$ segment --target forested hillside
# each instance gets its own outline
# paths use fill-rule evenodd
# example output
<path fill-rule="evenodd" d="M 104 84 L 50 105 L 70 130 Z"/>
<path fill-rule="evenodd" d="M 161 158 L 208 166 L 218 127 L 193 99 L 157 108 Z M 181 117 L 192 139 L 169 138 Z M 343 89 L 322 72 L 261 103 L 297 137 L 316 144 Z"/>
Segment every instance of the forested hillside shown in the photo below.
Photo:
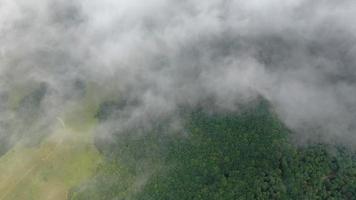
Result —
<path fill-rule="evenodd" d="M 216 199 L 226 200 L 247 199 L 353 199 L 356 195 L 356 154 L 343 147 L 315 144 L 304 147 L 297 147 L 289 142 L 290 131 L 280 122 L 271 109 L 267 102 L 262 101 L 247 106 L 239 112 L 230 112 L 206 111 L 204 107 L 192 109 L 181 109 L 180 116 L 184 119 L 183 130 L 175 132 L 167 128 L 165 122 L 158 122 L 152 129 L 142 133 L 139 128 L 115 134 L 105 142 L 99 136 L 95 144 L 106 159 L 97 170 L 97 174 L 90 181 L 72 189 L 70 198 L 76 200 L 101 199 L 182 200 L 199 199 L 203 200 Z M 103 122 L 115 110 L 120 110 L 120 104 L 111 103 L 102 104 L 97 116 Z"/>

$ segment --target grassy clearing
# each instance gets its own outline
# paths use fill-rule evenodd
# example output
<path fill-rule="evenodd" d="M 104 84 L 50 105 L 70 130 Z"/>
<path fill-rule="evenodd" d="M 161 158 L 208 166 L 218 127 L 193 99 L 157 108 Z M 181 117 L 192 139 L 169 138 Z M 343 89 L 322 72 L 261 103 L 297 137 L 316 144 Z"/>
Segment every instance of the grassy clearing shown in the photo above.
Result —
<path fill-rule="evenodd" d="M 97 165 L 100 161 L 100 157 L 92 142 L 92 135 L 91 130 L 79 132 L 71 130 L 70 128 L 58 127 L 52 135 L 45 140 L 39 147 L 29 148 L 24 146 L 20 143 L 16 146 L 0 159 L 0 200 L 11 199 L 66 199 L 68 189 L 80 183 L 84 180 L 92 175 Z"/>
<path fill-rule="evenodd" d="M 101 160 L 99 153 L 95 147 L 93 141 L 93 129 L 97 123 L 94 114 L 97 107 L 95 101 L 87 96 L 76 105 L 72 105 L 69 112 L 65 112 L 62 117 L 58 117 L 57 124 L 54 125 L 53 133 L 43 140 L 40 145 L 30 147 L 22 142 L 18 142 L 13 148 L 0 158 L 0 200 L 17 200 L 21 199 L 28 200 L 60 200 L 67 199 L 69 189 L 81 183 L 92 176 Z"/>

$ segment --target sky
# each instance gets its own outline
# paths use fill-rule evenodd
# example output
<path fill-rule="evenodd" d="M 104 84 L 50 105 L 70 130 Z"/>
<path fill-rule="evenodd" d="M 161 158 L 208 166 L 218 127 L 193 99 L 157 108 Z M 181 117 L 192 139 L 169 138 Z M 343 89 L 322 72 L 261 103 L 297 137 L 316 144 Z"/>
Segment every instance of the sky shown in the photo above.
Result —
<path fill-rule="evenodd" d="M 131 126 L 141 123 L 148 124 L 152 121 L 173 114 L 180 105 L 196 106 L 209 98 L 213 107 L 223 110 L 238 111 L 240 106 L 261 97 L 268 99 L 279 118 L 295 133 L 294 137 L 297 143 L 320 142 L 354 145 L 356 141 L 356 47 L 356 2 L 351 0 L 316 0 L 312 1 L 300 0 L 154 0 L 140 1 L 136 0 L 0 0 L 0 132 L 6 131 L 5 122 L 12 121 L 23 123 L 9 106 L 12 92 L 18 90 L 32 90 L 41 86 L 47 89 L 39 106 L 40 124 L 45 124 L 56 117 L 63 109 L 76 102 L 83 83 L 92 82 L 107 95 L 119 96 L 127 102 L 116 119 L 104 125 L 107 129 Z"/>

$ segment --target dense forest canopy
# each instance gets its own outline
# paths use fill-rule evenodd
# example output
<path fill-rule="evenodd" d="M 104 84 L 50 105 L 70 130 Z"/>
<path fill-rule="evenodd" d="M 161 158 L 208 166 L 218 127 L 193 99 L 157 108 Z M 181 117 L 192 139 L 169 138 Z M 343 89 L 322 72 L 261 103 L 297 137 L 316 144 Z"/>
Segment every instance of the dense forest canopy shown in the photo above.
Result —
<path fill-rule="evenodd" d="M 98 169 L 98 173 L 93 179 L 79 187 L 72 189 L 71 199 L 145 199 L 149 200 L 188 199 L 247 199 L 351 199 L 356 196 L 356 154 L 342 147 L 320 144 L 316 144 L 305 147 L 299 147 L 291 144 L 288 138 L 292 133 L 280 122 L 269 106 L 268 102 L 262 100 L 246 106 L 243 110 L 236 113 L 207 112 L 205 108 L 183 109 L 180 114 L 184 119 L 184 132 L 172 132 L 166 127 L 168 123 L 158 123 L 150 130 L 142 134 L 136 132 L 135 128 L 121 133 L 114 134 L 110 141 L 96 141 L 97 147 L 105 157 L 105 161 Z M 108 114 L 107 107 L 112 111 L 121 107 L 117 104 L 111 103 L 103 103 L 97 115 L 101 120 L 105 120 Z"/>

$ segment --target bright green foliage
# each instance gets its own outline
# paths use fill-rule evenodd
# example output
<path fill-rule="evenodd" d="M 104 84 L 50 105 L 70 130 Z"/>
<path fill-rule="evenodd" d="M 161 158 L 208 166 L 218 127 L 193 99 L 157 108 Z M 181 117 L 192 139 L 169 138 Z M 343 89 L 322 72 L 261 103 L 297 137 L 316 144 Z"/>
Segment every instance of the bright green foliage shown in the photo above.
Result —
<path fill-rule="evenodd" d="M 231 113 L 207 112 L 203 109 L 196 109 L 182 112 L 181 116 L 185 120 L 183 133 L 171 133 L 165 127 L 165 123 L 160 123 L 153 130 L 139 134 L 134 130 L 115 135 L 110 146 L 105 142 L 97 141 L 97 146 L 108 159 L 102 166 L 109 166 L 110 170 L 105 167 L 99 168 L 98 174 L 93 181 L 75 190 L 73 199 L 121 199 L 166 200 L 210 200 L 292 199 L 354 199 L 356 195 L 356 154 L 350 152 L 345 149 L 317 145 L 300 148 L 291 145 L 288 141 L 289 132 L 274 115 L 269 109 L 268 103 L 261 101 L 255 105 L 249 106 L 238 113 Z"/>

